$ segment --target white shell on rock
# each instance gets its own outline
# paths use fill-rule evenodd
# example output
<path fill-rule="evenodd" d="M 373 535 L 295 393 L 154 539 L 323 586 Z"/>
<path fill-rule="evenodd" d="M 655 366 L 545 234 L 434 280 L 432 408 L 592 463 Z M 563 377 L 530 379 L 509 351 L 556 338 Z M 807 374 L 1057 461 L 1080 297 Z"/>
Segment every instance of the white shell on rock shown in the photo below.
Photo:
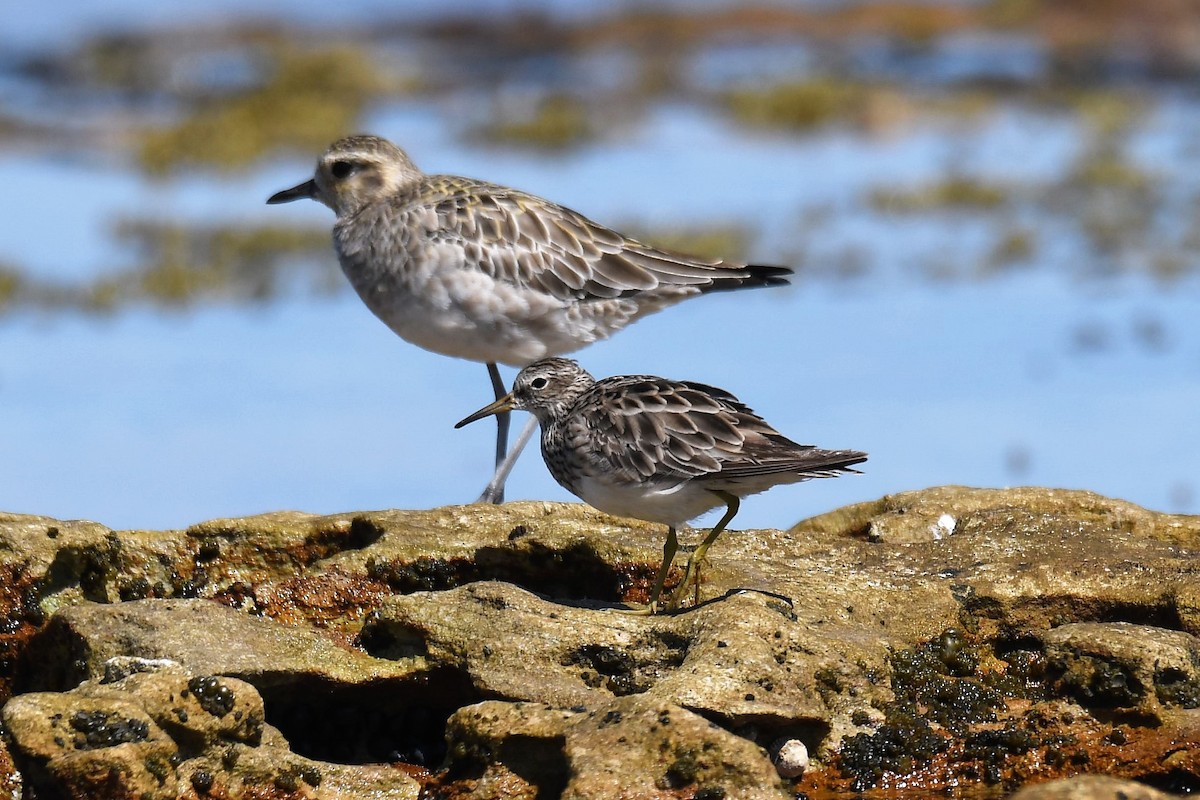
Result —
<path fill-rule="evenodd" d="M 770 749 L 772 760 L 780 776 L 786 778 L 793 778 L 798 777 L 806 771 L 810 762 L 809 755 L 806 745 L 798 739 L 780 739 L 773 743 Z"/>
<path fill-rule="evenodd" d="M 947 513 L 943 513 L 932 528 L 932 535 L 935 540 L 939 540 L 953 535 L 957 522 L 954 516 Z"/>

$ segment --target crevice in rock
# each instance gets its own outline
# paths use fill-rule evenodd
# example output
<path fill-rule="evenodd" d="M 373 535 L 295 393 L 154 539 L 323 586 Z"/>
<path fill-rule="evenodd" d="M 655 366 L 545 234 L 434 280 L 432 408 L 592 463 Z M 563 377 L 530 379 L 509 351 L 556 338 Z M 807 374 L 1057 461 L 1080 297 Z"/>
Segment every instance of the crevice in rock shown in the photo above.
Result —
<path fill-rule="evenodd" d="M 308 566 L 342 552 L 363 549 L 377 541 L 384 535 L 384 528 L 364 516 L 356 516 L 350 522 L 349 526 L 340 525 L 319 530 L 305 537 L 304 543 L 296 549 L 294 554 L 301 564 Z"/>
<path fill-rule="evenodd" d="M 798 533 L 813 532 L 830 534 L 869 542 L 872 538 L 874 519 L 888 512 L 891 500 L 886 497 L 874 501 L 870 501 L 844 507 L 798 523 L 791 531 Z M 905 513 L 905 509 L 901 508 L 893 512 L 901 515 Z"/>
<path fill-rule="evenodd" d="M 1172 667 L 1168 667 L 1156 672 L 1154 676 L 1154 686 L 1157 699 L 1161 704 L 1179 706 L 1186 709 L 1192 709 L 1200 707 L 1200 677 L 1190 675 L 1182 670 Z"/>
<path fill-rule="evenodd" d="M 1025 598 L 1009 604 L 992 597 L 977 595 L 967 587 L 964 595 L 954 591 L 960 587 L 952 586 L 951 590 L 962 605 L 964 613 L 979 618 L 1010 622 L 1016 619 L 1034 616 L 1045 618 L 1053 628 L 1065 624 L 1086 622 L 1109 623 L 1125 622 L 1183 632 L 1190 632 L 1181 618 L 1173 596 L 1168 594 L 1149 602 L 1098 602 L 1086 597 L 1051 595 Z"/>
<path fill-rule="evenodd" d="M 1140 603 L 1113 603 L 1100 606 L 1094 620 L 1078 620 L 1108 623 L 1124 622 L 1176 631 L 1187 632 L 1179 615 L 1173 596 L 1168 595 L 1160 598 L 1154 604 Z"/>
<path fill-rule="evenodd" d="M 570 770 L 564 751 L 565 739 L 561 737 L 545 738 L 523 735 L 514 735 L 505 739 L 501 744 L 495 759 L 536 789 L 535 800 L 557 800 L 562 796 L 570 778 Z"/>
<path fill-rule="evenodd" d="M 67 624 L 59 617 L 51 617 L 50 621 L 35 635 L 30 638 L 26 646 L 17 658 L 13 678 L 13 694 L 40 691 L 68 691 L 87 678 L 87 646 L 84 640 L 74 635 Z"/>
<path fill-rule="evenodd" d="M 122 544 L 116 534 L 109 534 L 102 544 L 89 545 L 81 547 L 67 546 L 58 549 L 38 587 L 44 596 L 53 594 L 63 589 L 78 586 L 86 599 L 96 602 L 108 602 L 107 586 L 117 571 L 117 563 Z"/>
<path fill-rule="evenodd" d="M 582 600 L 589 599 L 613 602 L 620 600 L 632 581 L 627 575 L 607 562 L 586 542 L 577 542 L 564 549 L 555 549 L 538 542 L 529 542 L 513 548 L 483 547 L 475 553 L 475 562 L 484 578 L 512 583 L 534 592 L 551 597 Z"/>
<path fill-rule="evenodd" d="M 354 643 L 372 657 L 396 661 L 408 658 L 423 657 L 428 654 L 428 649 L 422 636 L 402 625 L 398 625 L 381 617 L 377 611 L 368 615 Z"/>
<path fill-rule="evenodd" d="M 1153 773 L 1132 776 L 1133 779 L 1162 791 L 1177 795 L 1186 796 L 1200 793 L 1200 776 L 1194 772 L 1183 769 L 1173 769 L 1165 773 Z"/>
<path fill-rule="evenodd" d="M 771 744 L 781 739 L 796 739 L 802 741 L 810 752 L 816 752 L 821 743 L 830 735 L 832 729 L 828 721 L 816 718 L 801 719 L 780 717 L 772 715 L 739 715 L 733 718 L 710 710 L 686 705 L 683 707 L 729 733 L 752 742 L 764 749 L 769 749 Z"/>
<path fill-rule="evenodd" d="M 650 632 L 624 647 L 600 643 L 587 643 L 579 645 L 562 657 L 560 664 L 580 668 L 579 678 L 591 688 L 603 688 L 618 697 L 644 693 L 649 690 L 664 672 L 678 668 L 684 661 L 689 643 L 687 639 L 667 630 Z"/>
<path fill-rule="evenodd" d="M 21 656 L 30 641 L 46 623 L 46 616 L 39 604 L 39 592 L 23 568 L 19 566 L 0 567 L 0 706 L 13 695 L 12 686 Z"/>
<path fill-rule="evenodd" d="M 665 666 L 673 668 L 681 666 L 684 662 L 689 648 L 693 641 L 686 636 L 668 629 L 661 629 L 656 631 L 649 632 L 650 641 L 657 641 L 659 648 L 665 652 L 662 662 Z"/>
<path fill-rule="evenodd" d="M 365 517 L 357 516 L 351 520 L 349 534 L 345 543 L 347 549 L 364 549 L 377 541 L 383 536 L 385 531 L 381 526 Z"/>
<path fill-rule="evenodd" d="M 558 600 L 590 600 L 606 602 L 620 602 L 634 585 L 652 578 L 653 566 L 637 564 L 610 565 L 588 544 L 580 542 L 559 550 L 534 541 L 513 547 L 481 547 L 472 558 L 421 558 L 413 560 L 370 559 L 367 563 L 368 577 L 385 582 L 393 591 L 404 594 L 420 591 L 443 591 L 474 582 L 489 580 L 503 581 Z"/>
<path fill-rule="evenodd" d="M 475 563 L 464 557 L 446 558 L 422 557 L 413 560 L 368 558 L 365 567 L 368 578 L 383 582 L 392 590 L 400 594 L 409 594 L 420 591 L 443 591 L 480 580 L 480 573 Z"/>
<path fill-rule="evenodd" d="M 534 800 L 557 800 L 562 797 L 572 774 L 564 750 L 566 743 L 564 736 L 536 736 L 524 734 L 512 734 L 499 741 L 479 741 L 469 737 L 455 740 L 449 770 L 445 772 L 444 781 L 449 784 L 459 781 L 478 781 L 498 764 L 518 777 L 535 791 Z M 449 796 L 459 796 L 451 792 Z"/>
<path fill-rule="evenodd" d="M 305 680 L 258 688 L 263 699 L 266 722 L 280 730 L 294 753 L 316 760 L 345 764 L 400 762 L 430 767 L 440 765 L 446 753 L 446 721 L 455 710 L 482 699 L 463 674 L 450 670 L 439 670 L 428 674 L 419 684 L 388 681 L 352 686 L 334 684 L 323 681 Z"/>
<path fill-rule="evenodd" d="M 1131 668 L 1114 660 L 1084 653 L 1076 653 L 1067 658 L 1051 660 L 1050 674 L 1059 691 L 1073 698 L 1081 705 L 1093 711 L 1116 709 L 1131 709 L 1139 704 L 1148 690 L 1135 676 Z"/>

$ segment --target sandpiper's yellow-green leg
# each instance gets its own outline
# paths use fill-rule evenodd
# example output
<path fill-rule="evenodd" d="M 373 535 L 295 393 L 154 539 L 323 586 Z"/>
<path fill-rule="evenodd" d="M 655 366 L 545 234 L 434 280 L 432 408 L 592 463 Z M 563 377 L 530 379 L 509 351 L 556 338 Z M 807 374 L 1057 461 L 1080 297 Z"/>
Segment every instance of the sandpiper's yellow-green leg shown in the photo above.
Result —
<path fill-rule="evenodd" d="M 621 612 L 633 615 L 652 615 L 656 613 L 658 606 L 658 601 L 675 555 L 678 549 L 678 542 L 676 529 L 672 526 L 668 528 L 668 532 L 663 549 L 663 560 L 653 585 L 647 605 L 643 606 L 636 606 L 626 609 L 620 609 Z"/>
<path fill-rule="evenodd" d="M 663 548 L 663 560 L 650 595 L 648 606 L 648 613 L 652 615 L 657 609 L 657 603 L 678 547 L 677 533 L 675 528 L 671 525 L 668 529 L 668 533 Z"/>
<path fill-rule="evenodd" d="M 694 602 L 699 603 L 699 591 L 700 567 L 708 549 L 715 541 L 738 512 L 740 505 L 740 498 L 728 492 L 717 490 L 710 490 L 724 501 L 728 507 L 726 512 L 692 554 L 688 561 L 683 582 L 673 591 L 669 600 L 673 605 L 677 602 L 680 595 L 686 592 L 689 585 L 694 585 Z"/>

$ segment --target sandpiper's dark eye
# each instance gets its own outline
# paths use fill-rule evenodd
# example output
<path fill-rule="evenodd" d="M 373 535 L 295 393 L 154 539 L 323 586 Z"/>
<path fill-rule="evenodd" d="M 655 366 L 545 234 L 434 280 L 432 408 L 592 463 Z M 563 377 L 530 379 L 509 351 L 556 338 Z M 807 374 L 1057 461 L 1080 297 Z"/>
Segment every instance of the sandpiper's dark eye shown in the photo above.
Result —
<path fill-rule="evenodd" d="M 349 176 L 355 170 L 355 165 L 351 162 L 343 160 L 337 160 L 330 166 L 330 171 L 334 178 L 339 179 L 343 179 Z"/>
<path fill-rule="evenodd" d="M 548 381 L 545 377 L 537 377 L 530 382 L 530 386 L 532 389 L 539 390 L 546 388 Z"/>

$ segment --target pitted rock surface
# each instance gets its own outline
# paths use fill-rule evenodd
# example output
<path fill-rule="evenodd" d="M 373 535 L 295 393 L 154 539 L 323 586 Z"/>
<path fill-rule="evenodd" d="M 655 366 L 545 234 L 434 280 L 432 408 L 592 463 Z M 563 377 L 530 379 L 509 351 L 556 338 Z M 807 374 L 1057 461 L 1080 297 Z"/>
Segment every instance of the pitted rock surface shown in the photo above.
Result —
<path fill-rule="evenodd" d="M 638 787 L 639 797 L 849 796 L 871 790 L 941 792 L 975 784 L 994 792 L 1097 772 L 1183 791 L 1200 789 L 1200 718 L 1196 637 L 1200 635 L 1200 518 L 1164 515 L 1085 492 L 939 487 L 844 508 L 781 531 L 728 531 L 709 554 L 699 606 L 653 617 L 622 615 L 621 603 L 644 601 L 662 548 L 662 527 L 616 518 L 573 504 L 531 503 L 316 516 L 290 512 L 202 523 L 183 531 L 112 531 L 96 523 L 0 515 L 0 692 L 8 733 L 0 751 L 3 785 L 24 784 L 46 795 L 81 791 L 81 774 L 107 791 L 142 791 L 148 796 L 272 796 L 335 796 L 353 786 L 455 797 L 601 797 L 618 785 Z M 781 779 L 766 752 L 778 741 L 796 741 L 811 757 L 804 773 Z"/>

